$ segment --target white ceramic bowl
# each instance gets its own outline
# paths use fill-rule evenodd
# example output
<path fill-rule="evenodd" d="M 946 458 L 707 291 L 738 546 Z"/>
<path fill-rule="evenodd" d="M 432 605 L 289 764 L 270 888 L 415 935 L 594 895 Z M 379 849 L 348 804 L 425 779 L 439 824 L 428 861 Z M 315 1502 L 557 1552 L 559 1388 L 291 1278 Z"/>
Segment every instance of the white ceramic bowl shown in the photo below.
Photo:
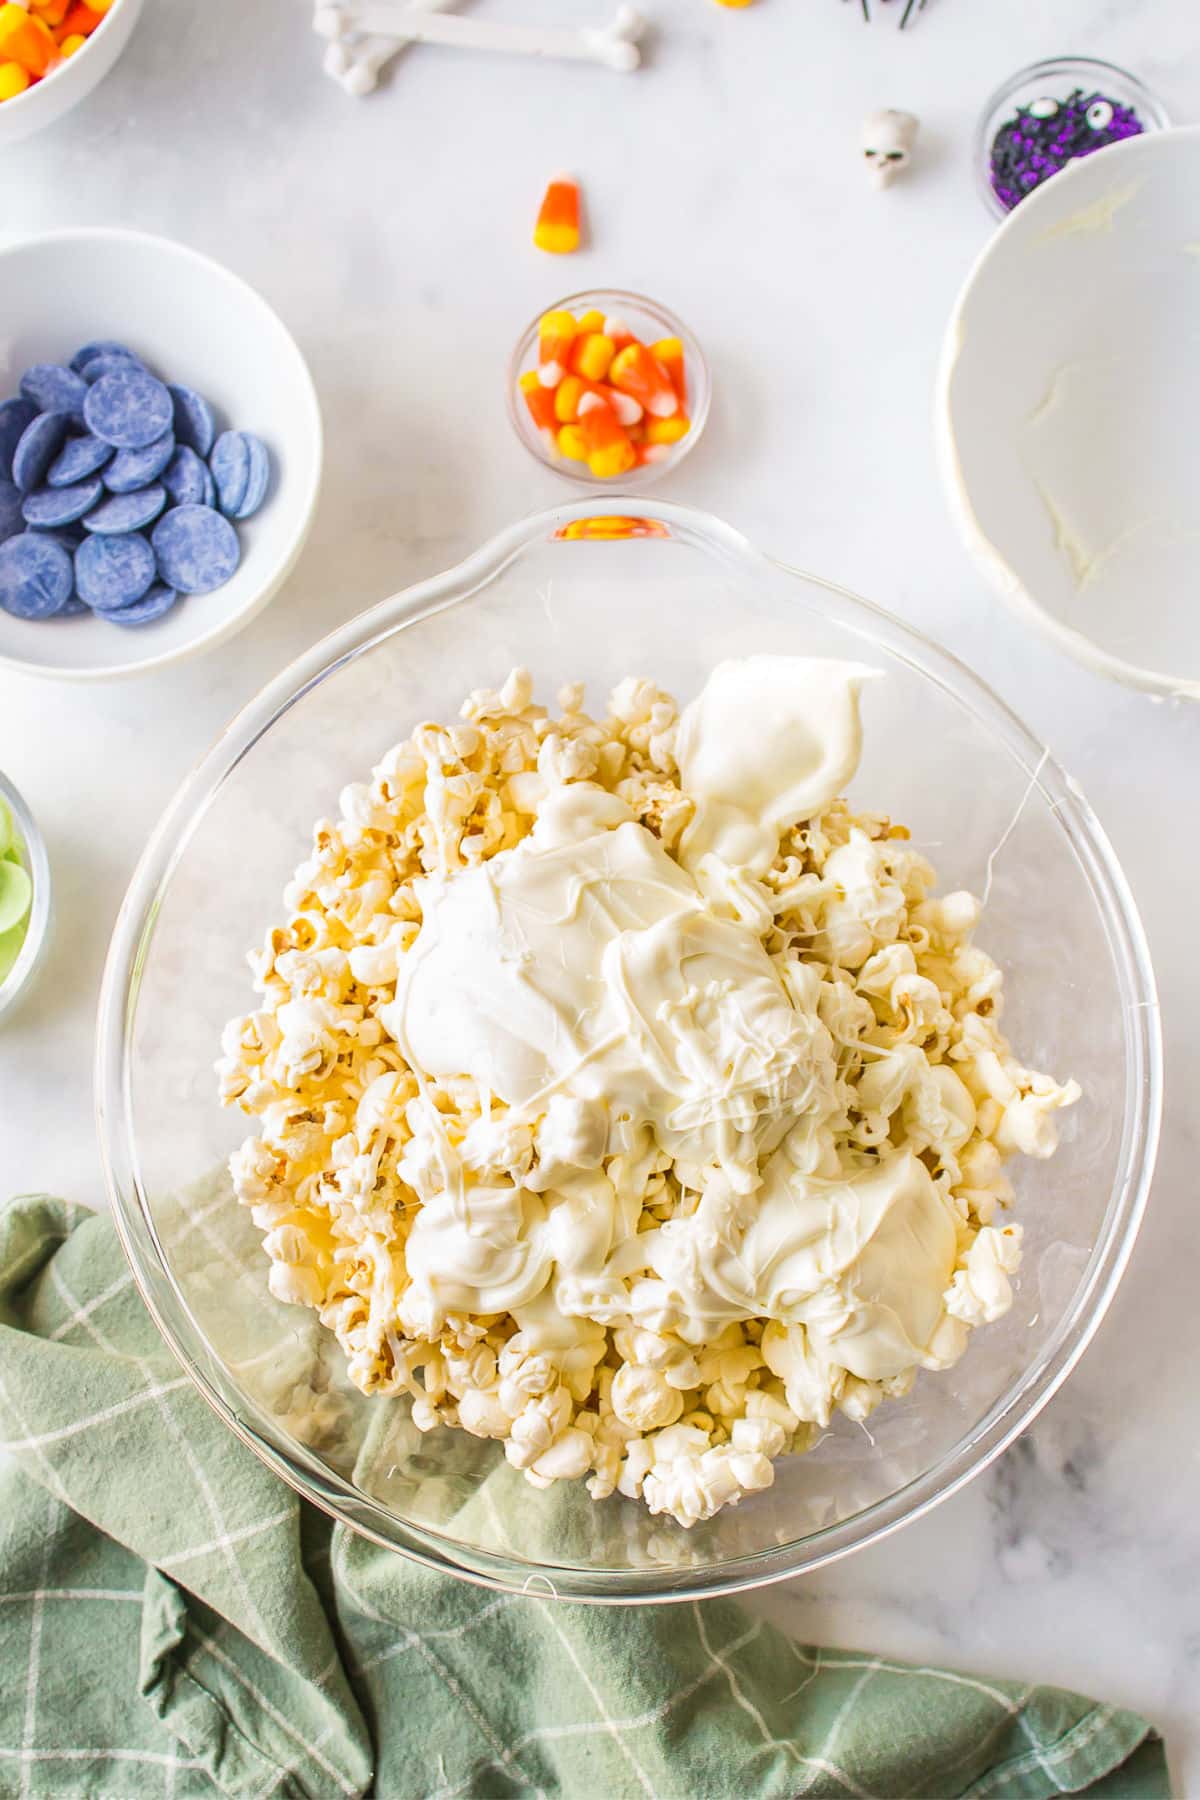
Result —
<path fill-rule="evenodd" d="M 7 149 L 56 121 L 92 91 L 114 66 L 129 40 L 142 9 L 143 0 L 115 0 L 108 13 L 76 54 L 63 62 L 53 73 L 13 98 L 0 104 L 0 150 Z"/>
<path fill-rule="evenodd" d="M 1130 139 L 1070 166 L 1016 208 L 977 261 L 959 297 L 947 330 L 937 391 L 939 455 L 952 510 L 973 556 L 1005 600 L 1061 649 L 1100 673 L 1161 695 L 1200 699 L 1200 609 L 1196 604 L 1200 516 L 1200 327 L 1200 127 Z"/>
<path fill-rule="evenodd" d="M 192 386 L 211 400 L 220 424 L 252 430 L 266 443 L 272 458 L 272 482 L 261 512 L 237 527 L 243 556 L 233 579 L 211 594 L 186 597 L 160 621 L 134 630 L 83 615 L 38 622 L 19 620 L 0 610 L 0 663 L 59 679 L 95 679 L 147 672 L 214 646 L 245 625 L 272 598 L 299 555 L 315 509 L 322 465 L 322 428 L 316 393 L 303 356 L 281 319 L 249 285 L 216 262 L 171 240 L 125 230 L 85 228 L 46 234 L 0 249 L 0 292 L 7 296 L 0 352 L 0 398 L 16 392 L 22 370 L 37 362 L 67 360 L 82 343 L 107 337 L 126 342 L 164 379 Z"/>

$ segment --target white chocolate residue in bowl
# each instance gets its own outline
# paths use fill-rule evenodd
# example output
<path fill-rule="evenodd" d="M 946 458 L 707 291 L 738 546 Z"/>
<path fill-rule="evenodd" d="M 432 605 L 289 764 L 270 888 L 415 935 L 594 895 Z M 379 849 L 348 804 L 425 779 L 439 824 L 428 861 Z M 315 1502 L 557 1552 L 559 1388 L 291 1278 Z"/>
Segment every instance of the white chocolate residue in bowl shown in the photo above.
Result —
<path fill-rule="evenodd" d="M 645 679 L 622 681 L 600 722 L 584 714 L 582 685 L 562 690 L 557 720 L 535 704 L 526 672 L 468 698 L 458 726 L 423 725 L 342 798 L 339 823 L 324 821 L 284 897 L 290 915 L 251 959 L 263 1005 L 225 1030 L 221 1096 L 260 1121 L 231 1163 L 237 1193 L 264 1231 L 274 1295 L 319 1309 L 363 1392 L 412 1396 L 414 1421 L 497 1439 L 534 1487 L 585 1476 L 594 1499 L 619 1491 L 688 1526 L 773 1481 L 772 1458 L 809 1447 L 837 1408 L 857 1420 L 963 1354 L 970 1329 L 1008 1310 L 1021 1228 L 1001 1221 L 1010 1153 L 1052 1154 L 1056 1112 L 1080 1092 L 1020 1066 L 999 1029 L 1002 973 L 971 941 L 980 905 L 965 892 L 932 899 L 934 871 L 886 818 L 852 813 L 838 797 L 859 763 L 859 686 L 874 672 L 856 665 L 764 656 L 720 665 L 685 712 Z"/>

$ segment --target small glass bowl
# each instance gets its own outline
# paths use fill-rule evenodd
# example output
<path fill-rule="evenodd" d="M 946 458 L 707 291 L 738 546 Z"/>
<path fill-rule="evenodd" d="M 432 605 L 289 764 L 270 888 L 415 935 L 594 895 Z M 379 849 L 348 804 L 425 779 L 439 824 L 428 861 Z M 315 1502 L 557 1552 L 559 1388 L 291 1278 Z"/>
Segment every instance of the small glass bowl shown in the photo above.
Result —
<path fill-rule="evenodd" d="M 0 983 L 0 1018 L 6 1013 L 33 978 L 43 958 L 49 939 L 52 916 L 52 895 L 50 865 L 44 842 L 32 814 L 18 790 L 0 770 L 0 799 L 6 804 L 12 819 L 15 840 L 21 861 L 32 880 L 32 899 L 25 937 L 15 962 Z"/>
<path fill-rule="evenodd" d="M 623 491 L 644 487 L 676 467 L 702 437 L 711 401 L 711 373 L 698 341 L 683 322 L 667 308 L 645 296 L 625 290 L 586 290 L 553 302 L 539 313 L 520 334 L 509 362 L 506 377 L 506 395 L 510 420 L 524 447 L 543 465 L 579 485 Z M 648 344 L 665 337 L 678 337 L 683 344 L 690 430 L 660 461 L 642 465 L 615 478 L 594 477 L 585 464 L 564 457 L 533 422 L 518 384 L 521 375 L 536 368 L 540 319 L 551 310 L 565 310 L 576 314 L 592 310 L 623 318 L 638 339 Z"/>
<path fill-rule="evenodd" d="M 1019 108 L 1043 98 L 1065 99 L 1075 88 L 1094 89 L 1136 111 L 1146 133 L 1168 128 L 1171 122 L 1165 104 L 1135 76 L 1106 61 L 1082 57 L 1064 57 L 1039 61 L 1017 72 L 991 95 L 983 109 L 976 132 L 974 157 L 978 182 L 986 204 L 996 217 L 1005 218 L 1013 208 L 1007 208 L 993 189 L 991 177 L 991 151 L 996 132 L 1013 118 Z"/>

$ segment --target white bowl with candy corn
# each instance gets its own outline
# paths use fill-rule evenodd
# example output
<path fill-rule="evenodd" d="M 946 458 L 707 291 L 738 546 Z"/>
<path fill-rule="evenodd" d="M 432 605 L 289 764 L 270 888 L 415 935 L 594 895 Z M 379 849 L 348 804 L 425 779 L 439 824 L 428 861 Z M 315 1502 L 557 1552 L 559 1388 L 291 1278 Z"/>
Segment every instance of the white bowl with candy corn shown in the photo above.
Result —
<path fill-rule="evenodd" d="M 623 290 L 589 290 L 563 298 L 532 321 L 518 339 L 508 370 L 507 393 L 510 416 L 521 442 L 539 461 L 569 479 L 586 484 L 644 485 L 677 464 L 702 436 L 712 394 L 708 366 L 696 338 L 675 314 L 651 299 Z"/>
<path fill-rule="evenodd" d="M 73 2 L 65 7 L 53 4 L 27 5 L 21 0 L 28 20 L 12 24 L 14 9 L 4 8 L 11 30 L 0 29 L 0 149 L 6 149 L 55 122 L 86 97 L 107 76 L 128 43 L 141 12 L 144 0 L 100 0 L 94 7 Z"/>

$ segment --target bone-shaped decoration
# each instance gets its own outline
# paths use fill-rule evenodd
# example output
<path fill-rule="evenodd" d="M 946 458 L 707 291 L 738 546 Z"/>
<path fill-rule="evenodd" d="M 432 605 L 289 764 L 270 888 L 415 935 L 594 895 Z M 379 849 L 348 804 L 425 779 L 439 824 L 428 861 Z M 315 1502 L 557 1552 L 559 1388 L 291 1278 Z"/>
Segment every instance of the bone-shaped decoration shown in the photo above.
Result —
<path fill-rule="evenodd" d="M 353 28 L 345 8 L 318 0 L 314 8 L 313 29 L 316 34 L 330 40 L 323 61 L 324 71 L 352 96 L 361 98 L 375 89 L 382 71 L 412 40 L 406 35 L 365 35 Z M 447 10 L 455 0 L 408 0 L 409 9 L 433 12 Z"/>
<path fill-rule="evenodd" d="M 368 64 L 381 54 L 381 40 L 421 41 L 457 48 L 475 49 L 559 59 L 590 60 L 620 72 L 630 72 L 640 64 L 638 41 L 645 31 L 645 22 L 631 6 L 621 5 L 612 19 L 602 26 L 574 29 L 550 26 L 523 26 L 458 15 L 412 0 L 347 0 L 341 5 L 318 5 L 313 27 L 319 34 L 330 38 L 341 53 L 335 60 L 341 65 L 347 45 L 362 44 Z"/>

